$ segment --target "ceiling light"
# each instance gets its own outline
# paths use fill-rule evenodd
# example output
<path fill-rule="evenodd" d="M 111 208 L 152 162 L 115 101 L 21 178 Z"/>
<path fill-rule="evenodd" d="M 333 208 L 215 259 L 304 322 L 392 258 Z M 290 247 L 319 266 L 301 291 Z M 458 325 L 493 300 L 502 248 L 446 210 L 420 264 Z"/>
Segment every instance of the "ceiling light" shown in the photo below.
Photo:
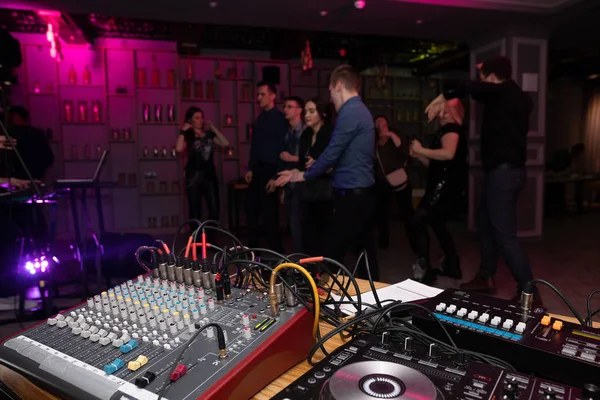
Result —
<path fill-rule="evenodd" d="M 359 9 L 363 9 L 366 5 L 366 1 L 364 0 L 356 0 L 354 3 L 355 8 Z"/>
<path fill-rule="evenodd" d="M 329 13 L 325 10 L 321 10 L 319 14 L 323 17 L 327 15 Z"/>
<path fill-rule="evenodd" d="M 215 1 L 211 1 L 209 4 L 210 7 L 213 8 L 217 7 L 218 6 L 218 2 Z"/>
<path fill-rule="evenodd" d="M 420 19 L 416 21 L 416 24 L 420 24 L 419 25 L 423 23 L 423 20 L 420 20 Z"/>

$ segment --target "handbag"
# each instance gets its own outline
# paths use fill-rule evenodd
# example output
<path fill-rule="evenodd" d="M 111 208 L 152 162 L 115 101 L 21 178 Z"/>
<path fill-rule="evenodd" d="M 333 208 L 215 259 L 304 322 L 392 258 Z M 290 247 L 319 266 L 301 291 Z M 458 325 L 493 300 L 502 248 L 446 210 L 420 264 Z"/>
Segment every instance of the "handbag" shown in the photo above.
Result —
<path fill-rule="evenodd" d="M 301 192 L 301 200 L 305 202 L 310 202 L 329 201 L 333 200 L 333 189 L 331 183 L 331 179 L 327 178 L 321 178 L 313 180 L 308 180 L 303 182 L 300 188 Z"/>
<path fill-rule="evenodd" d="M 388 174 L 384 171 L 383 165 L 379 156 L 379 152 L 380 151 L 376 150 L 377 157 L 379 165 L 388 183 L 394 191 L 399 190 L 405 187 L 408 183 L 408 177 L 406 171 L 404 167 L 398 169 Z"/>

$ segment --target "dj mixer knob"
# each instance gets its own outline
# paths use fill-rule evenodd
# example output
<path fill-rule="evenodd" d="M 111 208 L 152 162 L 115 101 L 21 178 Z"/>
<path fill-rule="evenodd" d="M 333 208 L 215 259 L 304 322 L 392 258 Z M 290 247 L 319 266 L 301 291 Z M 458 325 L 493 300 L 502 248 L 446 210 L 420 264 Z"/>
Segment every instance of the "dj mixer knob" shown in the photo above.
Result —
<path fill-rule="evenodd" d="M 413 346 L 413 341 L 412 337 L 406 337 L 404 340 L 404 352 L 405 352 L 409 353 L 414 351 Z"/>
<path fill-rule="evenodd" d="M 543 389 L 543 394 L 541 398 L 543 400 L 555 400 L 556 398 L 556 394 L 555 390 L 552 389 L 552 387 L 547 387 Z"/>
<path fill-rule="evenodd" d="M 600 400 L 600 387 L 596 385 L 592 384 L 585 384 L 583 388 L 582 395 L 582 400 Z"/>
<path fill-rule="evenodd" d="M 384 332 L 381 336 L 381 344 L 382 346 L 386 346 L 390 345 L 390 333 L 388 332 Z"/>
<path fill-rule="evenodd" d="M 435 343 L 431 343 L 429 346 L 428 353 L 428 357 L 431 359 L 436 359 L 440 358 L 439 350 L 439 346 Z"/>
<path fill-rule="evenodd" d="M 461 351 L 456 354 L 456 357 L 454 363 L 458 368 L 464 368 L 467 366 L 467 362 L 465 353 Z"/>
<path fill-rule="evenodd" d="M 511 377 L 505 381 L 503 389 L 504 391 L 503 395 L 503 399 L 510 400 L 514 400 L 518 397 L 519 391 L 518 383 L 516 379 L 517 378 Z"/>

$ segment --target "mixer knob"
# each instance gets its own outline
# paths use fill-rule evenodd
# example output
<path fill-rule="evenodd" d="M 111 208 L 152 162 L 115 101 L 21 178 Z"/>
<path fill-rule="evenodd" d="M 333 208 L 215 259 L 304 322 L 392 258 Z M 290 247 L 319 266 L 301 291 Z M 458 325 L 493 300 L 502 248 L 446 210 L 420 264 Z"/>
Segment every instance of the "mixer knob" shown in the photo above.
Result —
<path fill-rule="evenodd" d="M 188 327 L 188 332 L 190 333 L 194 333 L 196 329 L 195 328 L 195 324 L 190 324 Z"/>
<path fill-rule="evenodd" d="M 170 327 L 170 331 L 172 334 L 176 334 L 177 332 L 177 327 L 175 323 L 172 323 L 168 326 Z"/>
<path fill-rule="evenodd" d="M 526 323 L 524 322 L 519 322 L 515 328 L 515 331 L 518 333 L 522 333 L 524 332 L 526 327 Z"/>
<path fill-rule="evenodd" d="M 459 317 L 463 317 L 467 314 L 467 310 L 466 308 L 462 308 L 457 311 L 457 316 Z"/>
<path fill-rule="evenodd" d="M 215 306 L 214 299 L 210 298 L 209 298 L 208 302 L 208 306 L 209 310 L 214 310 Z"/>
<path fill-rule="evenodd" d="M 69 328 L 74 328 L 79 326 L 80 325 L 76 322 L 69 322 Z"/>
<path fill-rule="evenodd" d="M 93 335 L 93 333 L 97 333 L 99 330 L 100 329 L 96 326 L 93 326 L 89 328 L 89 330 Z"/>
<path fill-rule="evenodd" d="M 47 321 L 48 325 L 56 325 L 57 323 L 57 322 L 56 318 L 49 318 Z"/>
<path fill-rule="evenodd" d="M 203 295 L 200 295 L 198 298 L 198 304 L 204 304 L 204 299 Z"/>
<path fill-rule="evenodd" d="M 123 340 L 119 339 L 115 339 L 112 341 L 112 345 L 115 347 L 121 347 L 119 346 L 123 345 Z"/>
<path fill-rule="evenodd" d="M 148 319 L 148 320 L 150 327 L 156 327 L 157 324 L 156 319 L 154 316 L 150 316 Z M 147 328 L 142 328 L 145 329 Z"/>
<path fill-rule="evenodd" d="M 517 378 L 512 377 L 512 378 L 506 380 L 504 384 L 504 388 L 503 399 L 508 400 L 513 400 L 517 397 L 518 391 L 518 383 L 516 379 Z"/>
<path fill-rule="evenodd" d="M 200 315 L 198 309 L 194 309 L 196 308 L 192 309 L 192 316 L 194 320 L 195 320 L 199 319 Z"/>
<path fill-rule="evenodd" d="M 440 358 L 439 352 L 439 348 L 437 344 L 435 343 L 431 343 L 429 346 L 428 355 L 430 359 L 435 359 Z"/>
<path fill-rule="evenodd" d="M 447 307 L 446 311 L 448 314 L 452 314 L 456 311 L 457 307 L 455 305 L 451 304 L 451 305 Z"/>
<path fill-rule="evenodd" d="M 112 329 L 115 333 L 120 331 L 119 327 L 118 326 L 114 326 Z"/>
<path fill-rule="evenodd" d="M 249 316 L 246 314 L 245 313 L 242 317 L 242 322 L 243 326 L 247 327 L 248 325 L 249 327 Z"/>
<path fill-rule="evenodd" d="M 600 400 L 600 387 L 596 385 L 592 384 L 585 384 L 582 391 L 582 400 Z"/>
<path fill-rule="evenodd" d="M 179 312 L 175 312 L 173 315 L 172 319 L 176 322 L 178 322 L 179 321 L 181 317 L 180 318 L 180 314 Z"/>
<path fill-rule="evenodd" d="M 160 313 L 160 307 L 156 305 L 152 307 L 152 313 L 156 316 L 158 316 Z"/>
<path fill-rule="evenodd" d="M 116 333 L 112 332 L 109 334 L 108 334 L 107 338 L 111 341 L 112 341 L 117 338 L 117 337 Z"/>
<path fill-rule="evenodd" d="M 252 336 L 251 333 L 251 329 L 249 327 L 245 327 L 243 331 L 244 338 L 250 340 Z"/>
<path fill-rule="evenodd" d="M 511 319 L 507 319 L 503 324 L 503 328 L 508 330 L 512 328 L 513 324 L 513 321 Z"/>
<path fill-rule="evenodd" d="M 56 318 L 57 321 L 60 321 L 65 319 L 64 315 L 60 314 L 58 314 L 53 318 Z"/>
<path fill-rule="evenodd" d="M 389 332 L 384 332 L 381 337 L 381 344 L 382 346 L 386 346 L 390 345 L 390 336 Z"/>
<path fill-rule="evenodd" d="M 80 328 L 83 330 L 88 330 L 90 327 L 91 326 L 86 323 L 82 323 L 81 325 L 80 323 Z"/>
<path fill-rule="evenodd" d="M 162 320 L 159 320 L 159 329 L 164 330 L 168 329 L 167 328 L 167 327 L 166 323 L 164 319 L 160 319 Z"/>
<path fill-rule="evenodd" d="M 145 324 L 147 322 L 146 317 L 146 315 L 142 312 L 138 314 L 138 318 L 140 323 Z"/>
<path fill-rule="evenodd" d="M 486 323 L 489 319 L 490 317 L 488 313 L 484 313 L 478 318 L 479 322 L 484 323 Z"/>
<path fill-rule="evenodd" d="M 436 311 L 441 312 L 443 312 L 446 308 L 446 304 L 444 303 L 439 303 L 436 307 Z"/>
<path fill-rule="evenodd" d="M 468 319 L 475 320 L 477 318 L 478 314 L 478 312 L 473 310 L 468 314 Z"/>
<path fill-rule="evenodd" d="M 404 339 L 404 351 L 406 352 L 410 352 L 414 351 L 413 348 L 413 343 L 412 345 L 413 340 L 412 337 L 409 336 Z"/>
<path fill-rule="evenodd" d="M 200 314 L 205 315 L 207 312 L 206 306 L 204 304 L 200 304 Z"/>
<path fill-rule="evenodd" d="M 153 340 L 152 344 L 155 346 L 160 346 L 160 342 L 159 341 L 155 339 L 156 340 Z"/>
<path fill-rule="evenodd" d="M 547 386 L 549 387 L 545 388 L 544 387 L 542 399 L 545 400 L 555 400 L 556 398 L 556 391 L 551 387 Z"/>
<path fill-rule="evenodd" d="M 87 323 L 91 325 L 92 323 L 93 325 L 93 321 L 94 321 L 91 317 L 87 317 L 86 320 Z"/>
<path fill-rule="evenodd" d="M 215 334 L 214 335 L 214 331 L 212 327 L 211 327 L 206 330 L 207 334 L 207 337 L 210 338 L 214 338 Z"/>
<path fill-rule="evenodd" d="M 87 301 L 87 307 L 89 308 L 93 308 L 94 306 L 94 299 L 92 298 L 88 298 Z"/>
<path fill-rule="evenodd" d="M 467 363 L 466 356 L 464 352 L 461 351 L 457 353 L 456 356 L 454 363 L 458 368 L 462 368 L 466 367 Z"/>
<path fill-rule="evenodd" d="M 494 316 L 496 317 L 493 317 L 490 323 L 493 326 L 498 326 L 500 324 L 501 320 L 502 319 L 498 316 Z"/>
<path fill-rule="evenodd" d="M 82 331 L 82 329 L 80 327 L 76 327 L 72 329 L 72 333 L 76 335 L 80 335 Z"/>
<path fill-rule="evenodd" d="M 189 314 L 184 314 L 183 321 L 186 326 L 189 326 L 191 323 L 191 319 Z"/>
<path fill-rule="evenodd" d="M 100 337 L 104 337 L 108 335 L 108 332 L 106 330 L 102 329 L 98 332 L 98 334 Z"/>

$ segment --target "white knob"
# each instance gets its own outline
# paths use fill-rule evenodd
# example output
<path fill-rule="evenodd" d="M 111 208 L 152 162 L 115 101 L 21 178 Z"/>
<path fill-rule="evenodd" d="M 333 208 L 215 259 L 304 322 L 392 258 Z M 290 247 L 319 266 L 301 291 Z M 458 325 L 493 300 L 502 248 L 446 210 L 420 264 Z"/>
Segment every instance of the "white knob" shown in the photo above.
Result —
<path fill-rule="evenodd" d="M 167 344 L 164 345 L 164 349 L 166 350 L 170 350 L 171 349 L 171 345 L 167 343 Z"/>
<path fill-rule="evenodd" d="M 251 329 L 249 327 L 245 327 L 243 331 L 244 338 L 249 340 L 250 338 L 251 340 Z"/>
<path fill-rule="evenodd" d="M 519 322 L 516 327 L 515 330 L 515 331 L 519 333 L 523 333 L 526 327 L 526 324 L 523 322 Z"/>
<path fill-rule="evenodd" d="M 143 342 L 148 342 L 149 340 L 150 339 L 146 336 L 143 336 L 142 339 Z"/>
<path fill-rule="evenodd" d="M 214 338 L 215 334 L 214 333 L 213 327 L 209 327 L 208 329 L 207 327 L 207 337 L 210 338 Z"/>
<path fill-rule="evenodd" d="M 89 338 L 89 340 L 93 342 L 97 342 L 100 338 L 101 337 L 97 334 L 92 334 Z"/>
<path fill-rule="evenodd" d="M 48 325 L 52 325 L 50 326 L 56 325 L 58 321 L 57 320 L 56 318 L 49 318 L 47 321 Z"/>
<path fill-rule="evenodd" d="M 119 339 L 114 339 L 112 343 L 114 347 L 121 347 L 119 346 L 123 345 L 123 340 Z"/>
<path fill-rule="evenodd" d="M 176 322 L 177 328 L 179 330 L 183 329 L 184 327 L 184 323 L 181 319 L 180 321 Z"/>
<path fill-rule="evenodd" d="M 473 310 L 474 311 L 469 312 L 468 317 L 469 319 L 473 320 L 477 318 L 478 314 L 478 312 Z"/>
<path fill-rule="evenodd" d="M 109 338 L 105 337 L 104 337 L 100 339 L 99 342 L 102 346 L 104 346 L 108 345 L 111 341 Z"/>
<path fill-rule="evenodd" d="M 484 323 L 486 323 L 489 319 L 489 314 L 485 313 L 483 314 L 479 317 L 479 322 Z"/>
<path fill-rule="evenodd" d="M 177 332 L 177 325 L 175 323 L 171 323 L 170 326 L 170 331 L 172 334 L 176 334 Z"/>
<path fill-rule="evenodd" d="M 496 326 L 500 324 L 501 320 L 502 319 L 498 316 L 494 316 L 496 317 L 493 317 L 490 323 L 491 325 Z"/>
<path fill-rule="evenodd" d="M 458 310 L 457 315 L 459 317 L 464 317 L 467 313 L 467 312 L 466 308 L 462 308 Z"/>
<path fill-rule="evenodd" d="M 160 320 L 159 323 L 159 329 L 164 330 L 168 329 L 167 328 L 166 322 L 164 320 Z"/>
<path fill-rule="evenodd" d="M 86 338 L 86 339 L 90 337 L 91 336 L 91 332 L 89 330 L 81 332 L 81 337 Z"/>
<path fill-rule="evenodd" d="M 196 329 L 195 328 L 194 324 L 190 324 L 188 327 L 188 332 L 193 333 L 194 333 Z"/>
<path fill-rule="evenodd" d="M 204 299 L 204 298 L 201 294 L 198 298 L 198 304 L 205 304 Z"/>
<path fill-rule="evenodd" d="M 242 317 L 242 322 L 243 326 L 247 327 L 248 325 L 249 327 L 249 316 L 246 314 L 245 313 Z"/>
<path fill-rule="evenodd" d="M 159 341 L 155 339 L 156 340 L 153 340 L 152 344 L 156 346 L 160 346 L 160 342 Z"/>
<path fill-rule="evenodd" d="M 204 304 L 200 304 L 200 314 L 204 315 L 207 314 L 207 310 L 205 305 Z"/>
<path fill-rule="evenodd" d="M 76 327 L 72 329 L 72 333 L 76 335 L 80 335 L 82 331 L 82 329 L 80 327 Z"/>
<path fill-rule="evenodd" d="M 445 310 L 446 306 L 446 304 L 444 303 L 439 303 L 436 307 L 436 311 L 441 312 L 443 312 Z"/>
<path fill-rule="evenodd" d="M 98 334 L 100 337 L 104 337 L 108 335 L 108 332 L 106 330 L 102 329 L 98 332 Z"/>
<path fill-rule="evenodd" d="M 62 321 L 58 321 L 57 324 L 58 328 L 63 328 L 67 326 L 67 322 L 64 320 L 60 320 Z"/>
<path fill-rule="evenodd" d="M 145 324 L 146 322 L 146 316 L 143 312 L 138 315 L 139 321 L 140 323 Z"/>
<path fill-rule="evenodd" d="M 138 339 L 139 338 L 139 334 L 136 332 L 135 331 L 132 335 L 133 340 L 134 339 Z"/>
<path fill-rule="evenodd" d="M 214 299 L 210 298 L 208 301 L 208 306 L 209 310 L 214 310 L 215 306 Z"/>
<path fill-rule="evenodd" d="M 94 306 L 94 299 L 92 298 L 88 298 L 87 300 L 87 304 L 88 308 L 93 308 Z"/>
<path fill-rule="evenodd" d="M 451 304 L 451 305 L 447 307 L 446 312 L 449 314 L 453 314 L 456 310 L 457 307 L 455 305 Z"/>
<path fill-rule="evenodd" d="M 144 277 L 141 275 L 140 274 L 137 278 L 137 281 L 140 283 L 144 283 Z"/>
<path fill-rule="evenodd" d="M 148 318 L 149 323 L 150 327 L 156 327 L 157 323 L 155 318 L 151 316 L 151 317 Z M 144 331 L 147 328 L 143 328 Z"/>
<path fill-rule="evenodd" d="M 185 314 L 183 318 L 183 321 L 186 326 L 190 325 L 191 321 L 190 315 L 189 314 Z"/>
<path fill-rule="evenodd" d="M 511 319 L 507 319 L 503 324 L 503 328 L 508 330 L 509 328 L 510 330 L 513 325 L 513 321 Z"/>
<path fill-rule="evenodd" d="M 117 338 L 117 337 L 116 333 L 112 332 L 109 334 L 108 334 L 107 338 L 112 341 Z"/>

